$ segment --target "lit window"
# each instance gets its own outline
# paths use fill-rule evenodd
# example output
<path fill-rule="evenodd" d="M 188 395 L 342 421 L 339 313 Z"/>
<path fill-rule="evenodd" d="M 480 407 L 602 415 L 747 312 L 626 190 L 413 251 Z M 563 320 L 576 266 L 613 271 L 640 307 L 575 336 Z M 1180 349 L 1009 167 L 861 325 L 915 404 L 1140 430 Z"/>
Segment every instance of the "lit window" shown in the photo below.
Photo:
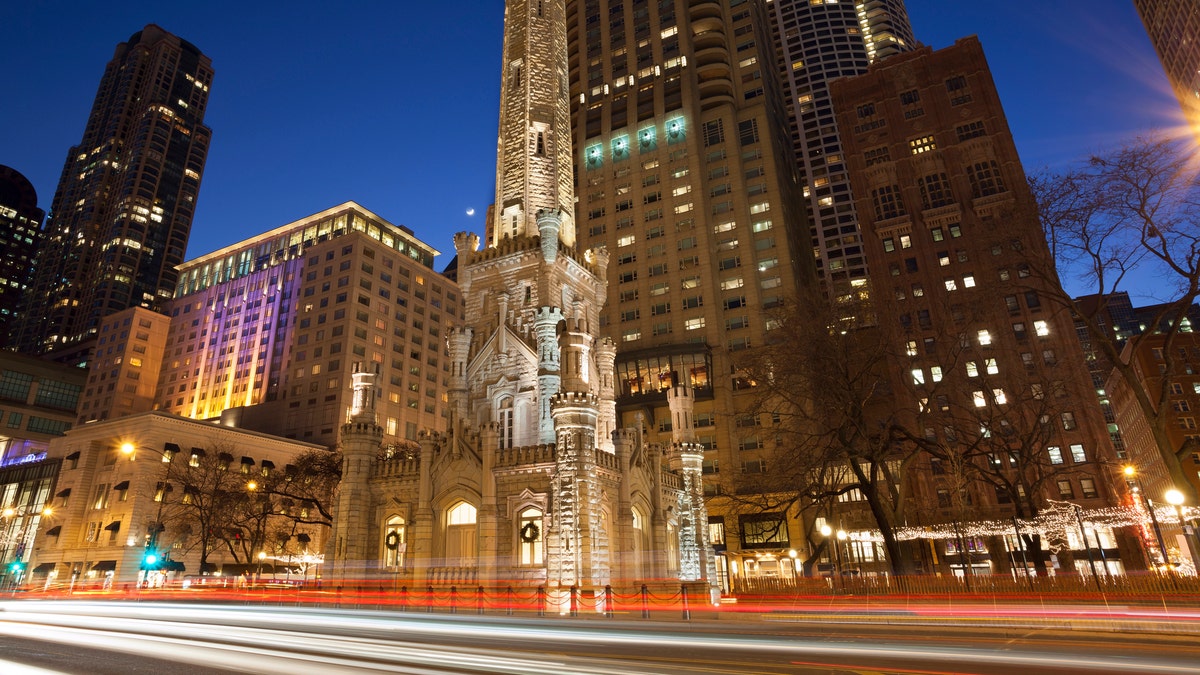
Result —
<path fill-rule="evenodd" d="M 931 366 L 931 378 L 932 382 L 940 382 L 943 376 L 942 372 L 942 368 L 939 366 Z"/>
<path fill-rule="evenodd" d="M 1049 446 L 1047 450 L 1051 464 L 1060 465 L 1064 463 L 1064 458 L 1060 447 L 1056 446 Z"/>
<path fill-rule="evenodd" d="M 980 346 L 988 346 L 992 344 L 992 339 L 988 330 L 984 329 L 983 330 L 979 330 L 977 334 L 978 342 Z"/>
<path fill-rule="evenodd" d="M 1003 405 L 1007 403 L 1005 392 L 1002 388 L 994 388 L 993 391 L 993 397 L 995 401 L 998 405 Z"/>
<path fill-rule="evenodd" d="M 925 382 L 925 378 L 923 369 L 917 368 L 913 368 L 911 372 L 913 384 L 918 385 L 923 385 Z"/>
<path fill-rule="evenodd" d="M 967 373 L 969 377 L 977 377 L 979 374 L 979 369 L 977 363 L 973 361 L 968 361 L 966 364 Z"/>
<path fill-rule="evenodd" d="M 998 374 L 998 366 L 995 358 L 989 358 L 985 360 L 986 368 L 986 372 L 991 375 Z"/>
<path fill-rule="evenodd" d="M 1042 320 L 1034 321 L 1035 334 L 1041 337 L 1047 336 L 1050 334 L 1050 330 L 1046 321 Z"/>
<path fill-rule="evenodd" d="M 973 399 L 975 407 L 979 408 L 986 407 L 987 403 L 986 398 L 983 391 L 977 390 L 973 392 Z"/>

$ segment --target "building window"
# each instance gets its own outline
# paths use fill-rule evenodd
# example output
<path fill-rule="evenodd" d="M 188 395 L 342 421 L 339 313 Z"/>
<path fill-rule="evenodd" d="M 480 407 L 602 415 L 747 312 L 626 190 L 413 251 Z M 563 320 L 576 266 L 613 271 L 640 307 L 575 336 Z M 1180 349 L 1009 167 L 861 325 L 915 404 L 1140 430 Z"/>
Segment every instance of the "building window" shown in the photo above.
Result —
<path fill-rule="evenodd" d="M 969 170 L 972 186 L 972 192 L 974 199 L 1002 193 L 1006 191 L 1000 172 L 999 166 L 995 160 L 990 160 L 974 164 Z"/>
<path fill-rule="evenodd" d="M 1068 479 L 1059 479 L 1057 483 L 1060 498 L 1065 499 L 1072 499 L 1075 497 L 1072 482 Z"/>
<path fill-rule="evenodd" d="M 397 515 L 389 518 L 386 522 L 383 541 L 384 545 L 384 565 L 390 567 L 403 567 L 406 553 L 406 524 L 404 519 Z"/>
<path fill-rule="evenodd" d="M 1073 444 L 1069 446 L 1073 463 L 1086 463 L 1087 461 L 1086 453 L 1082 444 Z"/>
<path fill-rule="evenodd" d="M 905 214 L 903 203 L 898 185 L 888 185 L 872 190 L 872 198 L 874 202 L 876 219 L 880 221 L 898 217 Z"/>
<path fill-rule="evenodd" d="M 932 209 L 946 206 L 952 203 L 951 189 L 947 174 L 943 172 L 926 176 L 918 180 L 921 196 L 923 209 Z M 934 239 L 941 241 L 940 235 Z"/>
<path fill-rule="evenodd" d="M 1058 465 L 1064 464 L 1064 459 L 1061 448 L 1058 446 L 1049 446 L 1047 450 L 1049 458 L 1051 464 Z"/>
<path fill-rule="evenodd" d="M 921 154 L 935 150 L 936 146 L 935 140 L 932 135 L 928 135 L 908 141 L 913 155 Z"/>
<path fill-rule="evenodd" d="M 467 502 L 458 502 L 447 512 L 445 547 L 447 562 L 454 566 L 473 566 L 476 561 L 476 534 L 477 508 Z"/>
<path fill-rule="evenodd" d="M 519 564 L 526 566 L 539 565 L 543 562 L 544 523 L 542 510 L 533 506 L 520 511 L 518 523 L 519 554 Z"/>

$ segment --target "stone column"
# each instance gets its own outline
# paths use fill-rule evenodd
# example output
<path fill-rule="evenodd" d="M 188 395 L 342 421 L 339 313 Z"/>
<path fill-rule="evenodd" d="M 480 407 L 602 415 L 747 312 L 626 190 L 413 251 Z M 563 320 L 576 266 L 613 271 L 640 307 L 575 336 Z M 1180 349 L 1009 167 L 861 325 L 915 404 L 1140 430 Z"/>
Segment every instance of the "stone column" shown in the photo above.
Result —
<path fill-rule="evenodd" d="M 597 436 L 599 449 L 606 452 L 614 452 L 613 435 L 617 427 L 615 370 L 616 346 L 612 340 L 606 337 L 598 342 L 595 351 L 599 395 L 598 404 Z"/>
<path fill-rule="evenodd" d="M 432 484 L 431 470 L 435 454 L 442 441 L 441 436 L 435 432 L 423 430 L 419 433 L 420 456 L 418 494 L 417 504 L 410 527 L 411 533 L 409 553 L 413 570 L 413 579 L 415 583 L 420 583 L 428 578 L 429 568 L 432 564 L 433 554 L 433 537 L 436 530 L 431 502 Z"/>
<path fill-rule="evenodd" d="M 543 306 L 536 311 L 534 322 L 534 331 L 539 359 L 538 364 L 538 444 L 554 444 L 556 439 L 550 405 L 551 399 L 560 391 L 560 351 L 557 336 L 558 325 L 564 319 L 561 311 L 558 307 Z"/>
<path fill-rule="evenodd" d="M 457 421 L 462 420 L 466 424 L 468 413 L 468 392 L 467 369 L 469 361 L 470 349 L 473 332 L 472 328 L 463 326 L 453 328 L 448 335 L 448 346 L 451 370 L 449 379 L 448 394 L 448 400 L 450 412 L 450 428 L 454 428 Z"/>
<path fill-rule="evenodd" d="M 482 426 L 480 436 L 481 474 L 480 478 L 481 500 L 477 520 L 479 560 L 478 576 L 480 582 L 495 580 L 498 556 L 499 509 L 494 471 L 499 442 L 499 425 L 495 422 L 488 422 Z"/>
<path fill-rule="evenodd" d="M 637 434 L 630 428 L 613 431 L 611 444 L 618 459 L 618 465 L 621 473 L 617 507 L 613 525 L 616 534 L 611 538 L 610 548 L 613 553 L 613 566 L 617 577 L 624 581 L 634 581 L 634 571 L 630 554 L 634 547 L 633 519 L 631 489 L 632 475 L 632 457 L 634 448 L 637 442 Z"/>

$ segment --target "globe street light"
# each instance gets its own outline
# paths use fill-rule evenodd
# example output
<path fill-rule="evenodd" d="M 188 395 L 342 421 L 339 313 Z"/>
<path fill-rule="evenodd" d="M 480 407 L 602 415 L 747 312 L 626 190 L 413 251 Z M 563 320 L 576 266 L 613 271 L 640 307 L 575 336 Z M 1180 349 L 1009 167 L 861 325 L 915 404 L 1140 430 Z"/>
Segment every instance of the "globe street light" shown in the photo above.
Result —
<path fill-rule="evenodd" d="M 1172 505 L 1176 511 L 1185 542 L 1186 542 L 1193 565 L 1194 570 L 1200 571 L 1200 556 L 1197 555 L 1197 549 L 1193 537 L 1193 529 L 1191 525 L 1187 523 L 1184 514 L 1183 505 L 1185 498 L 1182 492 L 1173 488 L 1168 490 L 1164 493 L 1164 497 L 1168 503 Z"/>

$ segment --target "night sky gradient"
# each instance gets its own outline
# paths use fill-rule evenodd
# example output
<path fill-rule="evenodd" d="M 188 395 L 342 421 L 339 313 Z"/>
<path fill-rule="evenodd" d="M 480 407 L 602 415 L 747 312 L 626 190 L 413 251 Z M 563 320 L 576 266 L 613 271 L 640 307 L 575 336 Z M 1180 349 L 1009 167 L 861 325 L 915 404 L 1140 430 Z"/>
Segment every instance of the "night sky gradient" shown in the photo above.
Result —
<path fill-rule="evenodd" d="M 214 131 L 187 255 L 194 257 L 352 199 L 394 223 L 405 225 L 434 247 L 449 253 L 454 231 L 483 231 L 485 210 L 493 198 L 503 0 L 349 2 L 211 2 L 191 3 L 16 0 L 0 4 L 0 76 L 4 101 L 0 108 L 0 162 L 26 174 L 38 191 L 40 206 L 48 211 L 67 150 L 80 139 L 99 80 L 116 44 L 153 22 L 198 46 L 213 62 L 215 75 L 206 121 Z M 908 0 L 909 14 L 918 39 L 938 49 L 970 33 L 980 35 L 1027 171 L 1060 166 L 1129 137 L 1157 129 L 1172 131 L 1184 125 L 1181 113 L 1130 0 L 1054 0 L 1050 2 Z M 438 258 L 438 269 L 449 261 L 448 253 Z"/>

